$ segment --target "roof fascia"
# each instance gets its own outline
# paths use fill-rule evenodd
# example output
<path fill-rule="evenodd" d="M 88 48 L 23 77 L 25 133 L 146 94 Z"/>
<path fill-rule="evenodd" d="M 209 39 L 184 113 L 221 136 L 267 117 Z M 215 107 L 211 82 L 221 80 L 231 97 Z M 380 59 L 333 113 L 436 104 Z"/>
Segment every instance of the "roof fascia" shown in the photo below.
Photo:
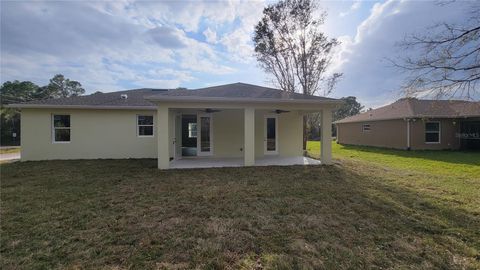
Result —
<path fill-rule="evenodd" d="M 115 110 L 156 110 L 158 106 L 122 106 L 90 105 L 61 105 L 41 104 L 9 104 L 4 106 L 7 108 L 16 108 L 23 109 L 21 108 L 29 109 L 27 108 L 38 109 L 101 109 L 110 110 L 108 109 Z"/>

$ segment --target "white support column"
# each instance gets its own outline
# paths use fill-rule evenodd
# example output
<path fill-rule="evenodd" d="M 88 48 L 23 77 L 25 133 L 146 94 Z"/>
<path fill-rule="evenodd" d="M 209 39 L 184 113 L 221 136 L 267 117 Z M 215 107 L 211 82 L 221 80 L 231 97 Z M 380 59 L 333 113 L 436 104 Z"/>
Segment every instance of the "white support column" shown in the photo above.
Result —
<path fill-rule="evenodd" d="M 330 108 L 324 108 L 321 113 L 321 160 L 322 164 L 328 165 L 332 163 L 332 135 L 331 131 L 332 125 L 332 112 Z"/>
<path fill-rule="evenodd" d="M 169 111 L 168 107 L 163 105 L 159 105 L 157 109 L 157 143 L 158 169 L 168 169 L 170 161 L 169 148 Z"/>
<path fill-rule="evenodd" d="M 245 108 L 244 111 L 244 166 L 253 166 L 255 163 L 255 108 Z"/>

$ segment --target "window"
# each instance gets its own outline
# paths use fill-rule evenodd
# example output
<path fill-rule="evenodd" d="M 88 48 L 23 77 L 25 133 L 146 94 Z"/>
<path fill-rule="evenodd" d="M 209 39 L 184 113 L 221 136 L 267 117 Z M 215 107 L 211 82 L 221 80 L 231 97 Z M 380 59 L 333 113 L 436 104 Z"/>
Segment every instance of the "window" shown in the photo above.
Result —
<path fill-rule="evenodd" d="M 144 137 L 153 136 L 153 130 L 154 132 L 153 125 L 153 116 L 149 115 L 137 115 L 137 135 L 140 137 Z"/>
<path fill-rule="evenodd" d="M 363 132 L 367 132 L 371 130 L 370 125 L 371 124 L 363 124 L 362 126 L 362 130 Z"/>
<path fill-rule="evenodd" d="M 425 142 L 428 143 L 440 143 L 440 123 L 438 122 L 426 122 L 425 125 Z"/>
<path fill-rule="evenodd" d="M 197 123 L 188 123 L 188 138 L 197 138 Z"/>
<path fill-rule="evenodd" d="M 66 143 L 70 142 L 71 129 L 70 120 L 70 115 L 53 115 L 52 119 L 53 123 L 53 142 L 58 143 Z"/>

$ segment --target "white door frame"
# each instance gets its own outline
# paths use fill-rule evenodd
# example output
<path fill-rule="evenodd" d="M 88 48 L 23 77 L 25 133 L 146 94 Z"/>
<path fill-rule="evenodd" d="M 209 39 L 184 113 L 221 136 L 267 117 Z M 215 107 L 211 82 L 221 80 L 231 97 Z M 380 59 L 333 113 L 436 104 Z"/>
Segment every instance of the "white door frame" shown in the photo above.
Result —
<path fill-rule="evenodd" d="M 183 115 L 182 113 L 178 113 L 175 115 L 174 122 L 175 133 L 174 140 L 174 159 L 181 159 L 182 157 L 182 121 Z"/>
<path fill-rule="evenodd" d="M 264 154 L 267 155 L 277 155 L 278 153 L 278 115 L 276 114 L 268 114 L 264 116 Z M 268 151 L 267 148 L 267 119 L 269 119 L 270 118 L 274 118 L 275 120 L 275 150 L 273 151 Z"/>
<path fill-rule="evenodd" d="M 197 113 L 197 156 L 209 156 L 213 155 L 213 115 L 209 113 Z M 206 117 L 210 118 L 210 128 L 209 132 L 210 140 L 210 151 L 206 152 L 205 151 L 201 151 L 201 133 L 202 135 L 201 119 L 202 117 Z"/>

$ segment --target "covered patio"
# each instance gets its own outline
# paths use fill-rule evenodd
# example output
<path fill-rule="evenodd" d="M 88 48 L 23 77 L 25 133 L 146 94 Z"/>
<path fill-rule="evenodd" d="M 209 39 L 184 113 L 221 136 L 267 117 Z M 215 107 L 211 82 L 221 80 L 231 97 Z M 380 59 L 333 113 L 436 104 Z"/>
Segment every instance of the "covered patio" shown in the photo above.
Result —
<path fill-rule="evenodd" d="M 156 132 L 158 152 L 158 169 L 258 166 L 307 165 L 331 164 L 331 139 L 332 111 L 341 101 L 333 99 L 284 92 L 279 90 L 243 84 L 235 84 L 226 86 L 208 88 L 192 91 L 177 92 L 175 96 L 164 94 L 147 97 L 147 100 L 157 105 L 156 119 L 158 128 Z M 321 136 L 324 147 L 321 148 L 320 160 L 303 157 L 302 141 L 303 135 L 303 116 L 312 113 L 321 113 Z"/>

